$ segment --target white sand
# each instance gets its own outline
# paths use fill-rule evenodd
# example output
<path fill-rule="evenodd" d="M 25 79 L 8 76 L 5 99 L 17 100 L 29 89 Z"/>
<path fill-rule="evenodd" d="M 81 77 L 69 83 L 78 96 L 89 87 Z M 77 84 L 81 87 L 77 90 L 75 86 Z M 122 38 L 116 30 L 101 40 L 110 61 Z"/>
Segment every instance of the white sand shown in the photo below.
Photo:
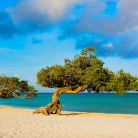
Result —
<path fill-rule="evenodd" d="M 62 112 L 61 116 L 55 115 L 45 116 L 41 114 L 32 114 L 33 110 L 29 109 L 20 109 L 12 108 L 0 107 L 0 138 L 11 138 L 9 137 L 18 138 L 138 138 L 138 115 L 124 115 L 114 114 L 90 113 L 68 112 Z"/>

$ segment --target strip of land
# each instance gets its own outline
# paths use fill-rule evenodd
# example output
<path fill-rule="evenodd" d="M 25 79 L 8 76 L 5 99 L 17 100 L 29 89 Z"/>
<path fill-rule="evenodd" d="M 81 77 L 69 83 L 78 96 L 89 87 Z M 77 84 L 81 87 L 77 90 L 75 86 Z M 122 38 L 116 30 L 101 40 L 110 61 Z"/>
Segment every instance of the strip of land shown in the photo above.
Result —
<path fill-rule="evenodd" d="M 8 107 L 4 106 L 0 106 L 0 138 L 7 138 L 11 137 L 18 138 L 25 138 L 23 137 L 30 138 L 64 138 L 137 138 L 138 136 L 138 115 L 122 114 L 112 114 L 98 113 L 76 112 L 69 112 L 63 111 L 62 110 L 61 115 L 55 115 L 45 116 L 41 114 L 33 114 L 31 113 L 35 110 L 31 109 L 24 109 Z"/>

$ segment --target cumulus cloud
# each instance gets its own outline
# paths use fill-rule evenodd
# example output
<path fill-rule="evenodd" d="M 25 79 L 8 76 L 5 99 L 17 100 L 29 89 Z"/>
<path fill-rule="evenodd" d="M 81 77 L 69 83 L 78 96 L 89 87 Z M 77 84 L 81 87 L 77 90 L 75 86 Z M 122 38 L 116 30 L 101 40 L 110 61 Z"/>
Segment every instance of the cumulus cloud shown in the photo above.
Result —
<path fill-rule="evenodd" d="M 0 75 L 3 76 L 7 76 L 7 73 L 5 71 L 1 71 L 3 72 L 0 72 Z"/>
<path fill-rule="evenodd" d="M 58 18 L 64 14 L 66 11 L 67 13 L 68 8 L 75 3 L 80 2 L 78 3 L 85 1 L 83 0 L 57 0 L 59 1 L 55 0 L 49 0 L 51 1 L 47 0 L 34 0 L 36 1 L 32 2 L 32 6 L 38 11 L 44 14 L 46 14 L 46 13 L 52 18 Z"/>
<path fill-rule="evenodd" d="M 48 31 L 51 30 L 52 26 L 52 24 L 45 24 L 41 25 L 41 20 L 37 19 L 39 20 L 33 21 L 30 19 L 25 22 L 23 22 L 19 24 L 17 24 L 13 23 L 13 20 L 11 18 L 10 13 L 2 12 L 0 12 L 0 37 L 4 39 L 11 39 L 16 35 L 20 35 L 25 36 L 32 33 L 38 32 L 43 33 Z"/>
<path fill-rule="evenodd" d="M 137 39 L 138 33 L 138 7 L 137 9 L 138 1 L 134 0 L 129 1 L 125 0 L 80 0 L 21 0 L 13 7 L 8 7 L 5 11 L 0 13 L 0 37 L 5 38 L 11 38 L 15 35 L 27 35 L 36 32 L 42 33 L 51 31 L 56 25 L 60 30 L 58 39 L 61 40 L 68 38 L 72 38 L 76 40 L 76 44 L 75 48 L 79 49 L 83 48 L 87 46 L 93 45 L 97 47 L 97 51 L 99 51 L 98 56 L 120 56 L 124 58 L 133 58 L 138 57 L 138 43 Z M 112 2 L 114 6 L 113 14 L 107 15 L 111 8 Z M 32 42 L 34 44 L 40 43 L 43 41 L 34 39 Z M 75 7 L 79 5 L 79 9 Z"/>
<path fill-rule="evenodd" d="M 83 0 L 57 0 L 50 0 L 52 1 L 46 0 L 32 0 L 26 1 L 28 0 L 21 0 L 23 1 L 18 1 L 17 5 L 16 5 L 13 7 L 10 6 L 5 9 L 4 11 L 0 12 L 0 37 L 6 39 L 13 38 L 13 36 L 18 35 L 23 35 L 25 36 L 32 33 L 42 33 L 51 31 L 54 26 L 58 26 L 64 22 L 64 21 L 69 19 L 68 10 L 72 8 L 70 7 L 73 7 L 75 3 L 82 3 L 85 1 Z M 62 17 L 65 15 L 66 15 L 66 17 Z M 90 0 L 85 0 L 88 1 L 92 1 Z M 91 0 L 93 1 L 95 0 Z"/>
<path fill-rule="evenodd" d="M 95 1 L 93 0 L 49 0 L 33 0 L 27 1 L 29 0 L 25 0 L 23 1 L 19 1 L 17 5 L 14 8 L 10 7 L 9 7 L 4 11 L 12 13 L 12 17 L 13 17 L 15 23 L 20 21 L 21 20 L 22 22 L 22 19 L 27 20 L 29 18 L 33 19 L 32 20 L 40 17 L 40 19 L 43 15 L 45 22 L 47 17 L 47 20 L 52 19 L 57 19 L 63 15 L 68 12 L 69 8 L 73 6 L 75 4 L 90 1 Z"/>
<path fill-rule="evenodd" d="M 119 0 L 121 1 L 117 1 L 116 8 L 117 11 L 116 15 L 112 16 L 106 17 L 102 11 L 106 10 L 107 6 L 104 2 L 100 1 L 93 2 L 88 5 L 87 5 L 86 9 L 83 13 L 81 17 L 79 18 L 74 22 L 69 24 L 63 32 L 63 34 L 61 38 L 64 38 L 74 36 L 75 33 L 88 32 L 93 32 L 105 35 L 110 35 L 114 36 L 117 35 L 121 35 L 125 33 L 128 33 L 132 31 L 138 31 L 138 19 L 137 17 L 138 13 L 138 9 L 136 5 L 138 5 L 138 1 L 136 0 L 129 1 L 123 0 Z M 67 30 L 69 29 L 67 28 L 71 28 L 70 29 L 69 33 Z M 68 34 L 67 36 L 67 32 L 68 32 Z"/>
<path fill-rule="evenodd" d="M 130 1 L 122 0 L 118 1 L 115 2 L 117 2 L 116 7 L 117 12 L 116 15 L 106 17 L 103 12 L 100 12 L 107 8 L 106 7 L 101 1 L 94 3 L 89 4 L 86 8 L 86 9 L 80 17 L 73 22 L 68 24 L 68 26 L 63 30 L 63 34 L 59 36 L 60 40 L 68 38 L 74 38 L 77 40 L 76 45 L 76 49 L 81 49 L 87 46 L 91 45 L 96 46 L 97 50 L 99 53 L 96 55 L 101 56 L 119 56 L 125 58 L 134 58 L 138 57 L 138 38 L 138 19 L 137 17 L 138 13 L 138 9 L 136 5 L 138 4 L 138 1 L 134 0 Z M 92 7 L 93 4 L 95 8 L 98 3 L 98 5 L 97 12 L 93 13 L 89 7 Z"/>
<path fill-rule="evenodd" d="M 112 56 L 114 55 L 116 51 L 115 52 L 113 45 L 112 47 L 106 46 L 110 44 L 108 43 L 111 42 L 112 38 L 104 36 L 100 36 L 100 40 L 99 38 L 97 39 L 94 38 L 98 35 L 93 34 L 94 36 L 80 38 L 77 40 L 75 48 L 78 49 L 83 49 L 84 47 L 86 48 L 88 46 L 94 46 L 96 47 L 96 51 L 97 51 L 99 52 L 95 55 L 100 56 L 105 56 L 103 57 Z"/>
<path fill-rule="evenodd" d="M 119 11 L 116 15 L 108 17 L 108 18 L 104 15 L 104 11 L 108 8 L 107 2 L 109 2 L 107 0 L 103 1 L 97 0 L 52 0 L 25 0 L 23 1 L 18 1 L 18 4 L 14 7 L 8 7 L 5 11 L 11 14 L 12 20 L 14 24 L 25 23 L 27 22 L 28 24 L 33 22 L 35 25 L 41 27 L 45 25 L 49 25 L 53 24 L 54 25 L 58 25 L 63 27 L 64 22 L 63 20 L 63 24 L 58 24 L 59 19 L 60 20 L 63 15 L 69 14 L 71 8 L 78 4 L 84 3 L 82 4 L 86 5 L 86 8 L 82 14 L 82 15 L 73 22 L 70 22 L 68 26 L 65 27 L 67 28 L 61 28 L 63 29 L 63 33 L 62 38 L 68 37 L 67 33 L 70 34 L 83 32 L 85 31 L 92 32 L 109 35 L 122 35 L 123 33 L 127 33 L 130 31 L 138 31 L 138 19 L 137 17 L 138 13 L 138 9 L 136 5 L 138 5 L 138 1 L 136 0 L 127 1 L 125 0 L 116 0 L 116 5 L 115 9 Z M 70 19 L 72 17 L 67 17 L 66 20 Z M 68 32 L 68 28 L 71 30 Z"/>
<path fill-rule="evenodd" d="M 77 39 L 76 46 L 75 48 L 78 49 L 83 49 L 84 47 L 91 46 L 96 46 L 96 51 L 98 51 L 97 56 L 107 57 L 110 56 L 118 56 L 124 58 L 137 58 L 138 56 L 138 45 L 137 41 L 138 37 L 135 33 L 135 35 L 128 35 L 130 34 L 120 36 L 112 37 L 103 36 L 99 36 L 99 40 L 98 37 L 96 40 L 97 35 L 92 34 L 95 36 L 85 37 Z"/>

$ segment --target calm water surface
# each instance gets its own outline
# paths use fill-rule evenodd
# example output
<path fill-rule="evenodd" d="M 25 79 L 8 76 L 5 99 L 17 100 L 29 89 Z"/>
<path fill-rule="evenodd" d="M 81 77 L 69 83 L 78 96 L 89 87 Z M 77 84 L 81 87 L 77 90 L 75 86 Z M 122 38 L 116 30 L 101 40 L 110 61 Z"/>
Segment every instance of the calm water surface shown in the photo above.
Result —
<path fill-rule="evenodd" d="M 130 93 L 122 95 L 111 93 L 87 93 L 80 93 L 76 94 L 61 94 L 60 97 L 61 101 L 61 105 L 65 105 L 62 107 L 62 111 L 72 111 L 91 112 L 112 113 L 134 114 L 138 114 L 138 93 Z M 30 100 L 28 99 L 24 99 L 24 100 L 19 98 L 7 99 L 0 99 L 0 105 L 13 106 L 13 107 L 22 108 L 36 109 L 42 106 L 46 106 L 48 103 L 52 102 L 52 93 L 39 93 L 37 97 Z"/>

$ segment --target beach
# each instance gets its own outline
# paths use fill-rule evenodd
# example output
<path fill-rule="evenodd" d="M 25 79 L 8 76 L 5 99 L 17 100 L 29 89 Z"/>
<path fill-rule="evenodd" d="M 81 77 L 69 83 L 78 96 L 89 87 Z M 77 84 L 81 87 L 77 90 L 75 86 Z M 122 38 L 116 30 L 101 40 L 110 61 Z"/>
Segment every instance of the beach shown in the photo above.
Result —
<path fill-rule="evenodd" d="M 18 138 L 71 138 L 137 138 L 138 136 L 138 115 L 122 114 L 111 114 L 99 113 L 77 112 L 69 112 L 63 111 L 62 110 L 61 115 L 53 115 L 45 116 L 41 114 L 33 114 L 31 113 L 35 110 L 31 109 L 24 109 L 8 107 L 4 106 L 0 106 L 0 138 L 11 138 L 9 137 Z"/>

